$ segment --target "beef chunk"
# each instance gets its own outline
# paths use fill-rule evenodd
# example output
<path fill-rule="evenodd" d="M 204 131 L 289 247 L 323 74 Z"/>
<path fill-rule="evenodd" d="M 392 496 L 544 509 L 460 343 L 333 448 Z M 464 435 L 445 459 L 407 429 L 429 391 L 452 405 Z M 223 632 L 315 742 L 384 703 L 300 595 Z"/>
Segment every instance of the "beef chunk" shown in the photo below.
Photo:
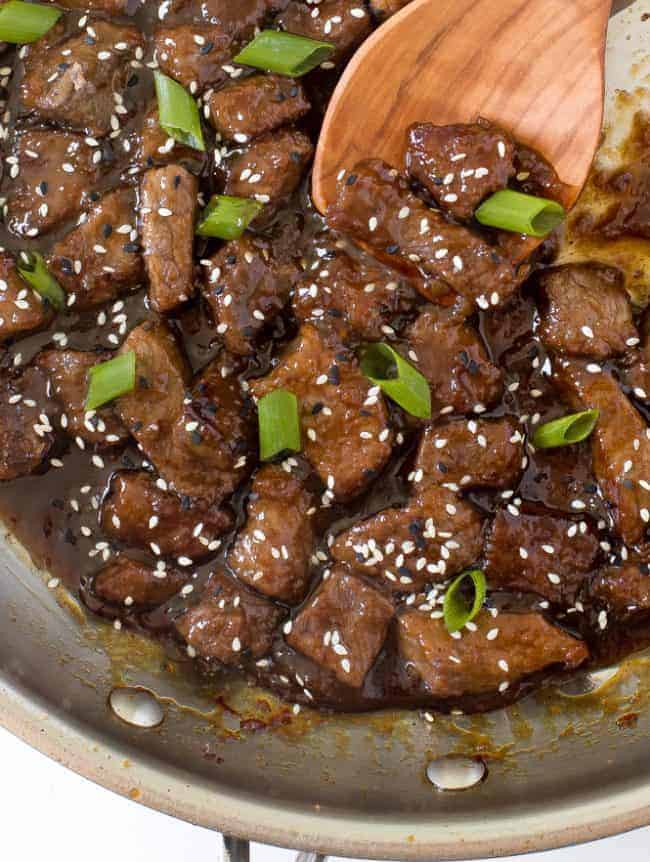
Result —
<path fill-rule="evenodd" d="M 112 476 L 108 492 L 103 501 L 101 513 L 101 526 L 106 533 L 128 546 L 149 549 L 156 545 L 156 552 L 164 556 L 184 556 L 196 561 L 218 548 L 210 546 L 213 542 L 218 546 L 216 539 L 232 527 L 232 518 L 226 511 L 199 501 L 193 501 L 191 505 L 184 504 L 183 500 L 175 494 L 162 490 L 150 474 L 143 471 L 119 471 Z"/>
<path fill-rule="evenodd" d="M 330 226 L 361 240 L 391 265 L 416 266 L 428 277 L 427 283 L 419 288 L 429 300 L 448 288 L 484 306 L 501 302 L 511 295 L 518 285 L 513 264 L 501 258 L 492 246 L 465 227 L 449 223 L 441 213 L 428 207 L 409 190 L 408 182 L 381 160 L 369 160 L 358 164 L 340 185 L 337 202 L 327 213 Z"/>
<path fill-rule="evenodd" d="M 541 337 L 545 344 L 560 353 L 570 356 L 603 359 L 625 352 L 630 338 L 636 343 L 638 336 L 633 322 L 631 306 L 624 288 L 622 274 L 617 270 L 607 267 L 582 264 L 562 266 L 544 271 L 539 280 L 543 298 L 540 332 Z"/>
<path fill-rule="evenodd" d="M 189 0 L 171 0 L 169 14 L 165 20 L 174 24 L 190 21 L 214 24 L 218 24 L 229 37 L 238 41 L 251 39 L 269 13 L 283 8 L 287 0 Z"/>
<path fill-rule="evenodd" d="M 431 696 L 443 699 L 497 692 L 503 692 L 529 675 L 554 668 L 575 669 L 589 657 L 587 645 L 550 623 L 539 613 L 501 613 L 494 618 L 485 610 L 475 620 L 476 630 L 463 631 L 461 639 L 452 639 L 442 619 L 436 619 L 418 610 L 410 610 L 399 617 L 399 651 L 411 672 L 420 678 Z"/>
<path fill-rule="evenodd" d="M 408 129 L 407 169 L 412 177 L 426 188 L 440 207 L 459 219 L 470 219 L 481 202 L 489 195 L 506 187 L 515 173 L 514 160 L 515 145 L 510 136 L 501 129 L 485 121 L 472 124 L 438 126 L 428 123 L 415 124 Z"/>
<path fill-rule="evenodd" d="M 525 592 L 534 592 L 554 602 L 572 602 L 585 575 L 594 568 L 599 549 L 597 537 L 590 528 L 585 531 L 569 519 L 547 514 L 520 514 L 516 516 L 506 510 L 499 510 L 487 534 L 485 549 L 486 565 L 485 571 L 490 585 Z"/>
<path fill-rule="evenodd" d="M 153 37 L 156 55 L 161 71 L 178 81 L 193 93 L 201 92 L 209 85 L 215 86 L 227 79 L 227 74 L 222 67 L 231 61 L 231 37 L 225 32 L 220 24 L 190 24 L 173 27 L 163 27 L 158 29 Z"/>
<path fill-rule="evenodd" d="M 597 408 L 600 412 L 596 427 L 591 437 L 594 474 L 606 498 L 613 507 L 617 531 L 626 543 L 633 544 L 642 540 L 650 515 L 650 444 L 646 424 L 621 390 L 610 372 L 592 373 L 576 361 L 566 361 L 557 372 L 557 379 L 573 406 L 578 409 Z"/>
<path fill-rule="evenodd" d="M 475 420 L 446 422 L 427 427 L 421 439 L 414 470 L 421 470 L 424 475 L 423 481 L 433 481 L 439 484 L 451 483 L 464 488 L 487 486 L 498 488 L 515 488 L 522 468 L 523 446 L 524 439 L 513 419 L 505 417 L 497 420 Z"/>
<path fill-rule="evenodd" d="M 172 569 L 155 570 L 140 562 L 123 555 L 119 555 L 98 572 L 93 581 L 93 589 L 96 595 L 104 601 L 136 608 L 157 606 L 166 602 L 179 592 L 188 577 Z"/>
<path fill-rule="evenodd" d="M 143 117 L 138 144 L 137 163 L 148 168 L 157 165 L 187 163 L 192 166 L 193 172 L 198 174 L 206 158 L 205 154 L 170 137 L 166 131 L 160 126 L 157 102 L 153 101 Z"/>
<path fill-rule="evenodd" d="M 86 144 L 83 136 L 70 133 L 46 130 L 30 130 L 17 135 L 13 155 L 17 162 L 12 165 L 12 172 L 19 170 L 11 185 L 6 207 L 6 222 L 10 231 L 22 237 L 33 237 L 47 232 L 75 214 L 89 198 L 92 188 L 100 175 L 100 167 L 95 162 L 93 156 L 101 151 Z"/>
<path fill-rule="evenodd" d="M 210 267 L 206 268 L 204 293 L 209 304 L 226 348 L 233 353 L 246 356 L 254 354 L 256 341 L 282 311 L 288 299 L 290 290 L 299 272 L 294 265 L 277 261 L 272 255 L 268 243 L 246 236 L 228 243 L 211 258 Z"/>
<path fill-rule="evenodd" d="M 14 479 L 31 473 L 39 467 L 47 455 L 53 442 L 51 422 L 43 406 L 47 403 L 45 381 L 38 368 L 27 368 L 18 380 L 5 380 L 0 383 L 0 481 Z"/>
<path fill-rule="evenodd" d="M 448 307 L 426 305 L 407 333 L 408 357 L 430 383 L 432 398 L 432 410 L 438 411 L 451 406 L 456 413 L 468 413 L 495 403 L 502 394 L 502 373 L 489 359 L 479 335 L 464 319 L 464 309 L 458 306 Z"/>
<path fill-rule="evenodd" d="M 255 199 L 268 205 L 266 212 L 272 212 L 285 203 L 297 188 L 312 157 L 314 149 L 312 143 L 303 132 L 286 129 L 257 138 L 243 153 L 233 157 L 229 165 L 225 194 Z"/>
<path fill-rule="evenodd" d="M 278 22 L 283 30 L 313 39 L 334 44 L 336 49 L 332 56 L 328 58 L 330 62 L 337 62 L 348 57 L 352 52 L 371 32 L 371 22 L 362 2 L 358 0 L 322 0 L 316 8 L 305 0 L 290 0 L 285 11 L 278 17 Z"/>
<path fill-rule="evenodd" d="M 63 288 L 74 298 L 76 306 L 83 309 L 112 300 L 125 291 L 137 287 L 144 279 L 144 268 L 137 237 L 135 206 L 135 191 L 125 187 L 107 193 L 95 203 L 85 219 L 53 247 L 48 264 Z"/>
<path fill-rule="evenodd" d="M 35 112 L 40 120 L 52 121 L 66 125 L 73 130 L 96 136 L 106 135 L 111 129 L 111 119 L 116 105 L 115 94 L 121 96 L 130 73 L 130 63 L 136 49 L 144 47 L 144 36 L 133 27 L 115 25 L 98 19 L 93 24 L 94 37 L 85 32 L 62 39 L 57 28 L 28 50 L 25 62 L 25 74 L 19 91 L 25 107 Z"/>
<path fill-rule="evenodd" d="M 290 604 L 296 604 L 304 598 L 309 582 L 310 559 L 315 540 L 311 517 L 315 510 L 314 501 L 301 480 L 278 466 L 268 465 L 261 468 L 255 477 L 247 505 L 247 524 L 240 531 L 228 558 L 228 563 L 236 576 L 264 594 Z"/>
<path fill-rule="evenodd" d="M 109 15 L 115 15 L 126 14 L 129 0 L 57 0 L 56 5 L 61 6 L 67 9 L 96 11 L 105 13 Z M 53 2 L 53 0 L 48 0 L 48 2 Z"/>
<path fill-rule="evenodd" d="M 97 410 L 87 411 L 85 405 L 88 389 L 88 371 L 92 367 L 111 358 L 111 354 L 105 351 L 101 352 L 51 349 L 42 351 L 36 357 L 36 363 L 49 378 L 53 396 L 60 404 L 64 412 L 61 418 L 63 426 L 71 437 L 80 437 L 88 443 L 103 446 L 109 446 L 126 443 L 129 435 L 111 403 Z"/>
<path fill-rule="evenodd" d="M 212 125 L 225 140 L 235 140 L 241 143 L 277 129 L 284 125 L 295 122 L 310 110 L 310 104 L 300 83 L 290 78 L 270 74 L 266 75 L 259 74 L 240 80 L 236 80 L 226 84 L 210 96 L 208 103 Z"/>
<path fill-rule="evenodd" d="M 447 489 L 431 484 L 415 487 L 414 496 L 401 508 L 390 508 L 354 525 L 336 537 L 330 552 L 334 559 L 347 564 L 355 571 L 365 575 L 384 579 L 384 583 L 392 590 L 410 592 L 430 582 L 441 581 L 463 570 L 480 556 L 482 545 L 482 518 L 473 506 Z"/>
<path fill-rule="evenodd" d="M 341 340 L 346 341 L 357 340 L 378 341 L 395 334 L 391 323 L 412 308 L 416 294 L 401 275 L 381 265 L 367 254 L 353 257 L 346 252 L 338 250 L 334 258 L 320 264 L 318 273 L 307 272 L 293 296 L 293 310 L 298 319 L 316 324 L 325 324 L 326 328 L 335 330 Z"/>
<path fill-rule="evenodd" d="M 551 165 L 535 151 L 517 143 L 515 158 L 516 176 L 520 190 L 527 194 L 549 198 L 556 200 L 562 200 L 566 188 Z"/>
<path fill-rule="evenodd" d="M 361 687 L 384 642 L 393 612 L 392 603 L 377 590 L 360 579 L 348 573 L 343 566 L 332 570 L 314 596 L 298 614 L 286 639 L 292 647 L 333 672 L 339 681 L 356 688 Z"/>
<path fill-rule="evenodd" d="M 146 270 L 149 281 L 149 294 L 153 307 L 160 312 L 168 312 L 189 299 L 193 292 L 193 257 L 194 223 L 197 204 L 198 180 L 180 165 L 169 165 L 147 171 L 142 180 L 141 195 L 142 240 Z"/>
<path fill-rule="evenodd" d="M 270 602 L 237 585 L 233 580 L 222 574 L 216 574 L 210 582 L 210 594 L 180 617 L 176 624 L 178 631 L 195 653 L 206 659 L 216 659 L 228 666 L 241 663 L 242 653 L 258 659 L 270 651 L 274 631 L 280 620 L 282 612 Z"/>
<path fill-rule="evenodd" d="M 249 447 L 250 427 L 243 400 L 236 381 L 223 378 L 209 367 L 186 398 L 188 371 L 171 331 L 161 324 L 144 323 L 131 331 L 122 348 L 123 353 L 132 350 L 136 353 L 136 388 L 133 393 L 121 397 L 118 402 L 119 413 L 130 431 L 171 489 L 178 493 L 216 503 L 230 495 L 246 472 L 246 453 Z"/>
<path fill-rule="evenodd" d="M 278 364 L 269 375 L 251 382 L 251 390 L 257 399 L 278 388 L 291 390 L 298 399 L 302 427 L 304 434 L 304 453 L 328 488 L 330 498 L 343 499 L 355 495 L 386 465 L 391 453 L 392 435 L 388 425 L 388 416 L 381 394 L 376 393 L 367 379 L 362 375 L 352 354 L 329 347 L 314 327 L 304 324 L 297 339 L 285 351 Z"/>
<path fill-rule="evenodd" d="M 53 311 L 51 306 L 19 276 L 15 262 L 11 255 L 4 253 L 0 253 L 0 341 L 4 341 L 47 326 L 53 318 Z"/>
<path fill-rule="evenodd" d="M 409 4 L 413 0 L 370 0 L 370 7 L 375 16 L 381 21 L 386 19 L 396 13 Z"/>
<path fill-rule="evenodd" d="M 611 566 L 604 569 L 593 579 L 590 585 L 590 596 L 606 604 L 608 608 L 618 619 L 624 619 L 650 610 L 650 576 L 645 565 L 643 573 L 637 562 L 629 561 L 619 567 Z"/>

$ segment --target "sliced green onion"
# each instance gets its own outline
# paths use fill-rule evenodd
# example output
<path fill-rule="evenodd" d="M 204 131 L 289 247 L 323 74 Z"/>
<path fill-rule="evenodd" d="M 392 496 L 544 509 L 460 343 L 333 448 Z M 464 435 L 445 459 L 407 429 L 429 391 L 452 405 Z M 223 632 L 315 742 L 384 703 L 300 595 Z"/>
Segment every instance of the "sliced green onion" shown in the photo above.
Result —
<path fill-rule="evenodd" d="M 178 82 L 158 71 L 154 71 L 154 77 L 158 106 L 159 124 L 168 135 L 178 141 L 197 150 L 205 151 L 205 147 L 197 103 L 187 90 Z"/>
<path fill-rule="evenodd" d="M 88 369 L 89 383 L 86 401 L 86 410 L 94 410 L 122 395 L 134 390 L 136 383 L 136 356 L 134 351 L 129 351 L 105 362 L 100 363 Z"/>
<path fill-rule="evenodd" d="M 263 208 L 263 204 L 253 199 L 244 198 L 221 195 L 214 195 L 208 204 L 196 229 L 196 233 L 202 236 L 231 240 L 241 237 L 248 226 Z"/>
<path fill-rule="evenodd" d="M 478 614 L 482 607 L 486 596 L 486 579 L 484 573 L 479 569 L 467 571 L 458 576 L 450 585 L 445 594 L 443 606 L 444 621 L 447 629 L 450 633 L 460 630 Z M 473 600 L 468 604 L 465 591 L 465 584 L 471 582 L 473 587 Z"/>
<path fill-rule="evenodd" d="M 331 43 L 319 41 L 290 33 L 274 30 L 262 30 L 234 59 L 235 63 L 294 77 L 302 76 L 317 67 L 333 53 L 335 46 Z"/>
<path fill-rule="evenodd" d="M 553 420 L 538 427 L 534 433 L 532 441 L 535 448 L 546 449 L 555 448 L 580 442 L 588 438 L 594 429 L 599 417 L 599 409 L 592 409 L 569 415 Z"/>
<path fill-rule="evenodd" d="M 543 237 L 547 235 L 564 220 L 566 213 L 563 207 L 555 201 L 510 190 L 503 190 L 495 193 L 485 200 L 475 212 L 475 218 L 481 224 L 511 232 L 538 237 Z"/>
<path fill-rule="evenodd" d="M 366 345 L 363 349 L 360 363 L 363 374 L 372 382 L 381 388 L 384 393 L 410 414 L 419 418 L 431 418 L 431 395 L 428 380 L 388 344 L 377 343 Z"/>
<path fill-rule="evenodd" d="M 20 275 L 39 295 L 56 309 L 60 311 L 65 307 L 66 295 L 56 279 L 49 271 L 41 254 L 34 252 L 20 252 L 17 262 L 17 268 Z"/>
<path fill-rule="evenodd" d="M 58 8 L 41 4 L 23 2 L 19 0 L 11 0 L 0 7 L 0 41 L 19 44 L 31 43 L 41 38 L 55 25 L 62 13 Z"/>
<path fill-rule="evenodd" d="M 297 398 L 293 393 L 286 390 L 277 389 L 260 398 L 258 405 L 259 437 L 261 459 L 266 461 L 285 451 L 299 452 L 301 448 L 301 433 Z"/>

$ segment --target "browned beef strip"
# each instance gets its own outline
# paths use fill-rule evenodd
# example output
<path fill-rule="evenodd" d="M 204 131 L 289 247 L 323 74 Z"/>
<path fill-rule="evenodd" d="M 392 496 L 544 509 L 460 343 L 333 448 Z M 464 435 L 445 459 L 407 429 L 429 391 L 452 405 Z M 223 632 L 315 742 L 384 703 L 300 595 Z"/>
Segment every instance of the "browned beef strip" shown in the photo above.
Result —
<path fill-rule="evenodd" d="M 14 166 L 18 171 L 12 182 L 6 205 L 6 223 L 11 232 L 22 237 L 32 237 L 49 231 L 77 213 L 88 200 L 93 187 L 100 175 L 101 163 L 94 162 L 94 155 L 101 151 L 88 145 L 82 135 L 59 131 L 43 130 L 28 130 L 17 135 L 12 154 L 17 160 Z"/>
<path fill-rule="evenodd" d="M 322 0 L 317 7 L 303 0 L 290 0 L 285 11 L 277 19 L 281 29 L 319 41 L 324 41 L 334 44 L 336 49 L 332 56 L 328 58 L 330 62 L 338 62 L 345 58 L 369 35 L 371 28 L 370 18 L 363 3 L 358 0 Z"/>
<path fill-rule="evenodd" d="M 61 6 L 67 9 L 82 10 L 88 10 L 102 12 L 111 15 L 125 14 L 130 0 L 56 0 L 56 5 Z M 54 2 L 54 0 L 46 0 L 46 2 Z"/>
<path fill-rule="evenodd" d="M 617 619 L 625 619 L 650 610 L 650 577 L 646 565 L 642 572 L 639 562 L 631 560 L 619 566 L 609 566 L 601 570 L 591 581 L 589 593 L 591 597 L 605 604 Z"/>
<path fill-rule="evenodd" d="M 218 538 L 232 526 L 232 516 L 224 510 L 197 500 L 191 502 L 159 487 L 153 476 L 143 471 L 119 471 L 112 476 L 107 493 L 103 500 L 101 512 L 101 526 L 106 533 L 128 546 L 149 549 L 156 547 L 157 553 L 166 556 L 186 557 L 194 561 L 214 552 L 220 544 Z"/>
<path fill-rule="evenodd" d="M 42 464 L 54 441 L 52 430 L 52 411 L 44 409 L 43 405 L 47 404 L 46 387 L 46 380 L 37 367 L 26 368 L 18 380 L 3 380 L 0 384 L 0 481 L 9 480 L 32 473 Z"/>
<path fill-rule="evenodd" d="M 13 256 L 6 253 L 0 253 L 0 341 L 5 341 L 39 329 L 45 328 L 51 321 L 53 317 L 53 310 L 50 304 L 45 300 L 19 276 Z"/>
<path fill-rule="evenodd" d="M 171 27 L 162 27 L 157 30 L 154 37 L 154 44 L 159 65 L 162 72 L 175 79 L 194 94 L 203 91 L 207 86 L 220 84 L 227 79 L 227 74 L 223 68 L 232 59 L 232 40 L 220 24 L 200 24 L 196 23 Z"/>
<path fill-rule="evenodd" d="M 85 31 L 62 39 L 58 26 L 33 46 L 28 48 L 25 63 L 25 74 L 20 87 L 20 94 L 25 107 L 35 112 L 39 119 L 63 124 L 73 130 L 96 136 L 106 135 L 111 129 L 111 118 L 114 114 L 116 103 L 115 95 L 122 96 L 131 71 L 130 64 L 136 49 L 144 47 L 144 36 L 136 28 L 97 20 L 92 23 L 93 37 Z"/>
<path fill-rule="evenodd" d="M 294 264 L 277 261 L 272 254 L 269 243 L 261 239 L 245 235 L 241 238 L 227 243 L 210 259 L 210 266 L 205 269 L 204 293 L 226 348 L 233 353 L 245 356 L 255 354 L 257 340 L 273 323 L 288 301 L 290 291 L 300 272 Z"/>
<path fill-rule="evenodd" d="M 645 422 L 621 390 L 611 373 L 605 370 L 593 373 L 577 361 L 565 361 L 556 371 L 556 377 L 566 396 L 576 409 L 596 408 L 601 412 L 591 439 L 594 474 L 606 498 L 613 508 L 617 531 L 626 543 L 635 544 L 643 539 L 650 517 L 650 443 Z"/>
<path fill-rule="evenodd" d="M 485 545 L 486 573 L 490 586 L 535 593 L 551 601 L 559 603 L 573 602 L 578 589 L 586 574 L 594 569 L 599 550 L 598 538 L 590 525 L 585 529 L 568 519 L 550 514 L 514 514 L 507 510 L 499 510 L 488 531 Z"/>
<path fill-rule="evenodd" d="M 309 111 L 310 105 L 300 82 L 291 78 L 270 74 L 258 74 L 245 78 L 227 83 L 211 95 L 208 101 L 211 123 L 223 139 L 236 141 L 242 143 L 297 121 Z"/>
<path fill-rule="evenodd" d="M 218 25 L 224 33 L 239 43 L 251 39 L 263 23 L 268 14 L 280 9 L 286 4 L 287 0 L 216 0 L 172 0 L 165 21 L 173 24 L 190 21 L 207 23 Z"/>
<path fill-rule="evenodd" d="M 566 189 L 551 165 L 535 151 L 524 146 L 518 142 L 516 146 L 515 161 L 516 177 L 520 190 L 525 193 L 561 201 Z"/>
<path fill-rule="evenodd" d="M 304 133 L 290 129 L 284 129 L 277 132 L 265 135 L 257 139 L 242 153 L 234 156 L 229 163 L 225 194 L 240 197 L 253 198 L 266 205 L 265 213 L 272 213 L 285 203 L 297 188 L 313 155 L 314 149 L 312 143 Z M 263 218 L 264 213 L 257 217 Z"/>
<path fill-rule="evenodd" d="M 481 412 L 500 398 L 503 388 L 502 371 L 490 361 L 479 335 L 471 325 L 465 321 L 465 309 L 459 306 L 449 307 L 428 305 L 423 308 L 415 322 L 407 329 L 408 357 L 430 383 L 432 398 L 432 409 L 436 412 L 452 406 L 455 413 Z"/>
<path fill-rule="evenodd" d="M 485 304 L 497 304 L 508 298 L 518 288 L 514 266 L 483 239 L 465 227 L 450 223 L 441 212 L 428 207 L 411 192 L 405 178 L 385 163 L 377 159 L 360 162 L 340 183 L 337 200 L 327 213 L 329 225 L 371 246 L 374 252 L 393 265 L 417 266 L 428 278 L 427 283 L 418 287 L 426 298 L 433 298 L 448 287 L 469 299 Z"/>
<path fill-rule="evenodd" d="M 395 591 L 412 592 L 427 583 L 441 581 L 461 571 L 480 557 L 483 540 L 483 519 L 473 506 L 447 489 L 432 484 L 416 483 L 413 495 L 403 507 L 386 509 L 365 520 L 361 520 L 337 536 L 331 548 L 331 554 L 336 561 L 347 564 L 357 573 L 381 579 L 382 583 Z"/>
<path fill-rule="evenodd" d="M 310 322 L 329 331 L 335 331 L 342 341 L 366 340 L 379 341 L 394 336 L 395 331 L 391 324 L 394 320 L 412 309 L 416 294 L 401 274 L 381 265 L 369 255 L 360 255 L 353 257 L 344 250 L 335 250 L 335 257 L 320 265 L 317 272 L 307 271 L 293 294 L 293 311 L 298 319 Z"/>
<path fill-rule="evenodd" d="M 224 574 L 218 573 L 210 581 L 205 596 L 200 603 L 187 611 L 176 622 L 177 631 L 187 642 L 193 653 L 207 659 L 215 659 L 226 665 L 237 665 L 246 657 L 259 658 L 269 652 L 275 630 L 283 613 L 269 601 L 256 595 Z"/>
<path fill-rule="evenodd" d="M 572 264 L 546 270 L 538 277 L 543 300 L 540 329 L 540 335 L 545 344 L 560 353 L 568 356 L 604 359 L 627 351 L 631 339 L 633 344 L 638 343 L 638 334 L 632 318 L 631 305 L 624 288 L 622 274 L 617 270 L 603 266 L 583 264 Z"/>
<path fill-rule="evenodd" d="M 62 426 L 72 438 L 79 437 L 92 445 L 109 446 L 124 444 L 128 439 L 129 435 L 111 403 L 97 410 L 87 411 L 85 406 L 89 385 L 88 372 L 90 368 L 111 358 L 110 352 L 106 351 L 102 352 L 52 349 L 40 351 L 35 360 L 37 365 L 48 376 L 52 389 L 52 395 L 59 403 L 63 411 L 61 418 Z"/>
<path fill-rule="evenodd" d="M 312 519 L 315 508 L 315 501 L 300 479 L 278 466 L 266 465 L 259 470 L 255 477 L 248 500 L 246 525 L 240 530 L 228 557 L 228 564 L 237 577 L 265 595 L 290 604 L 296 604 L 304 598 L 309 584 L 310 560 L 315 541 Z"/>
<path fill-rule="evenodd" d="M 523 446 L 524 438 L 515 421 L 509 417 L 495 420 L 491 419 L 485 420 L 475 419 L 438 423 L 427 427 L 421 439 L 413 471 L 423 471 L 423 482 L 432 481 L 438 484 L 451 484 L 466 488 L 486 486 L 497 488 L 515 488 L 522 469 Z"/>
<path fill-rule="evenodd" d="M 93 204 L 85 220 L 54 245 L 48 261 L 48 265 L 62 286 L 74 300 L 76 306 L 83 309 L 112 300 L 123 292 L 137 288 L 142 282 L 145 275 L 137 231 L 136 198 L 133 188 L 124 187 L 109 192 Z"/>
<path fill-rule="evenodd" d="M 158 312 L 169 312 L 189 299 L 193 292 L 193 256 L 194 226 L 197 203 L 198 179 L 180 165 L 171 164 L 166 166 L 149 170 L 143 176 L 141 187 L 141 201 L 142 241 L 145 266 L 149 283 L 149 294 L 152 305 Z"/>
<path fill-rule="evenodd" d="M 431 123 L 419 123 L 409 127 L 406 166 L 411 176 L 428 190 L 439 206 L 461 220 L 470 219 L 481 202 L 491 194 L 506 187 L 515 173 L 514 160 L 515 144 L 508 133 L 486 121 L 480 121 L 473 124 L 438 126 Z"/>
<path fill-rule="evenodd" d="M 369 394 L 373 387 L 361 373 L 353 354 L 328 346 L 314 326 L 303 324 L 297 339 L 284 351 L 277 366 L 265 377 L 251 381 L 251 391 L 257 399 L 280 387 L 292 392 L 297 396 L 303 434 L 304 453 L 328 488 L 330 498 L 345 499 L 358 493 L 378 474 L 390 458 L 393 436 L 388 424 L 388 416 L 381 393 Z"/>
<path fill-rule="evenodd" d="M 555 667 L 562 669 L 575 669 L 590 656 L 585 644 L 552 624 L 539 613 L 500 613 L 495 617 L 485 610 L 475 620 L 476 630 L 463 631 L 460 639 L 451 638 L 443 621 L 418 610 L 409 610 L 399 616 L 399 651 L 413 674 L 420 678 L 431 695 L 444 699 L 494 692 L 503 692 L 531 674 Z"/>
<path fill-rule="evenodd" d="M 314 595 L 298 614 L 286 639 L 291 646 L 333 672 L 339 681 L 356 688 L 361 687 L 384 642 L 390 621 L 394 612 L 392 603 L 376 589 L 348 572 L 344 567 L 335 567 Z"/>
<path fill-rule="evenodd" d="M 107 602 L 138 608 L 154 607 L 163 604 L 179 592 L 188 577 L 174 569 L 155 570 L 144 564 L 121 554 L 108 563 L 98 572 L 93 581 L 93 590 L 98 597 Z"/>

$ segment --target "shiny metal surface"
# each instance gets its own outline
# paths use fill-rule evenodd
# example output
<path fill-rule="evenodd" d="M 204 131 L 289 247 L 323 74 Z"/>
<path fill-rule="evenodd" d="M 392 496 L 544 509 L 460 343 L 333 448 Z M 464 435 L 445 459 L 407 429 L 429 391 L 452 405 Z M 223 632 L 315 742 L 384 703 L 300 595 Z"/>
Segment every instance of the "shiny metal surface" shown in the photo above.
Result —
<path fill-rule="evenodd" d="M 607 683 L 602 692 L 582 698 L 559 694 L 530 698 L 514 709 L 484 717 L 425 720 L 417 714 L 299 721 L 271 732 L 224 732 L 224 723 L 237 723 L 233 715 L 215 719 L 213 702 L 187 681 L 166 669 L 161 655 L 95 621 L 85 621 L 60 591 L 47 590 L 46 579 L 34 572 L 10 538 L 0 545 L 0 723 L 66 766 L 118 792 L 170 814 L 236 836 L 325 853 L 380 859 L 469 859 L 538 850 L 596 838 L 650 823 L 650 710 L 645 709 L 645 661 L 639 661 Z M 646 74 L 650 27 L 640 19 L 650 12 L 650 0 L 639 0 L 612 21 L 608 53 L 609 90 L 641 84 Z M 483 756 L 489 773 L 483 782 L 466 792 L 439 793 L 426 778 L 428 763 L 449 753 Z M 155 691 L 165 708 L 164 721 L 148 730 L 122 721 L 107 707 L 110 691 L 117 685 L 138 685 Z M 618 720 L 625 711 L 639 713 L 636 727 Z"/>

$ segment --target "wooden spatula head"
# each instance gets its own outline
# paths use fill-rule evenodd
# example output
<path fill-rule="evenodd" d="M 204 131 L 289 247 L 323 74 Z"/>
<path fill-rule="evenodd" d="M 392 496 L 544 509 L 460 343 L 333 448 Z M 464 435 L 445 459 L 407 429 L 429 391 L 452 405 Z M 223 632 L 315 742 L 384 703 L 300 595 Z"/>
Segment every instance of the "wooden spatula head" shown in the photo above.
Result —
<path fill-rule="evenodd" d="M 365 158 L 377 157 L 402 170 L 407 129 L 414 121 L 441 124 L 472 122 L 480 115 L 505 127 L 519 140 L 540 152 L 555 168 L 566 187 L 565 206 L 572 205 L 586 179 L 600 137 L 603 109 L 605 39 L 612 0 L 415 0 L 375 32 L 351 60 L 334 93 L 321 132 L 313 174 L 313 195 L 316 206 L 323 214 L 336 198 L 337 175 Z"/>

